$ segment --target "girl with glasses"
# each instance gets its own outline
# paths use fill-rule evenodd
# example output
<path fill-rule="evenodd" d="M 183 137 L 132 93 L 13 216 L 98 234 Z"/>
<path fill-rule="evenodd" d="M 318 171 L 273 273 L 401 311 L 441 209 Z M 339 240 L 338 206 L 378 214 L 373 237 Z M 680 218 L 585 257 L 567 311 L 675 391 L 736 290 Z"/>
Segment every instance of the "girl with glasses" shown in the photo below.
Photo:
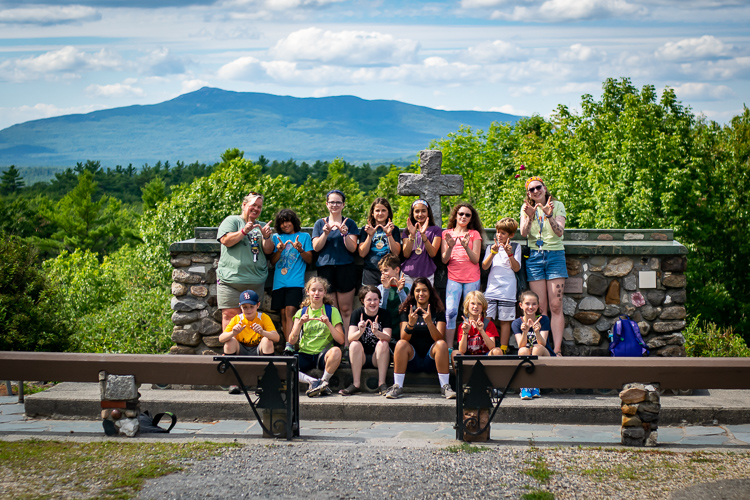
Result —
<path fill-rule="evenodd" d="M 568 276 L 563 241 L 566 213 L 564 205 L 552 196 L 541 178 L 535 176 L 528 179 L 525 184 L 527 193 L 520 214 L 520 227 L 521 235 L 527 238 L 530 254 L 526 264 L 526 270 L 530 288 L 539 297 L 539 312 L 544 315 L 549 312 L 554 352 L 556 356 L 561 356 L 564 319 L 562 304 L 565 280 Z"/>
<path fill-rule="evenodd" d="M 480 271 L 479 264 L 484 230 L 478 215 L 473 206 L 468 203 L 460 203 L 452 209 L 446 231 L 443 232 L 442 255 L 442 261 L 447 265 L 448 277 L 446 288 L 446 342 L 449 348 L 453 349 L 458 309 L 461 304 L 462 296 L 466 297 L 469 292 L 480 290 Z"/>

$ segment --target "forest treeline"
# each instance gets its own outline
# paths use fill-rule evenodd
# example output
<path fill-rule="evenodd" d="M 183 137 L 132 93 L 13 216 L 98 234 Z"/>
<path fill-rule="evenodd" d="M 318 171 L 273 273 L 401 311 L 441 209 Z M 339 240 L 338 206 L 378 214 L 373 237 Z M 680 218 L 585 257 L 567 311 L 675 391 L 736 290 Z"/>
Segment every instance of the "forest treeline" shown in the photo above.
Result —
<path fill-rule="evenodd" d="M 245 159 L 241 151 L 229 148 L 214 165 L 159 162 L 153 166 L 104 169 L 95 161 L 80 163 L 44 185 L 25 186 L 12 167 L 2 172 L 0 213 L 4 243 L 0 265 L 0 349 L 65 349 L 94 352 L 166 352 L 171 344 L 169 244 L 192 237 L 195 226 L 217 226 L 226 215 L 238 213 L 242 197 L 250 190 L 265 193 L 263 221 L 282 208 L 293 207 L 308 226 L 325 213 L 324 194 L 332 188 L 346 192 L 344 215 L 362 224 L 372 199 L 387 196 L 394 208 L 396 224 L 403 226 L 412 198 L 396 195 L 398 173 L 418 171 L 417 161 L 408 167 L 352 165 L 342 159 L 305 163 Z M 750 339 L 750 282 L 744 277 L 750 266 L 750 241 L 743 235 L 750 222 L 748 192 L 750 169 L 750 110 L 746 109 L 724 125 L 707 120 L 679 102 L 670 88 L 659 96 L 650 84 L 638 89 L 625 78 L 605 80 L 600 100 L 584 94 L 579 112 L 560 105 L 548 119 L 536 115 L 513 124 L 493 123 L 486 131 L 463 128 L 441 139 L 415 147 L 415 158 L 419 149 L 440 149 L 443 153 L 443 173 L 462 173 L 466 190 L 460 198 L 476 206 L 486 227 L 505 216 L 518 217 L 527 176 L 541 175 L 553 194 L 566 204 L 568 228 L 673 228 L 677 239 L 689 249 L 687 310 L 694 333 L 697 317 L 730 336 L 733 330 Z M 33 335 L 21 329 L 22 322 L 2 321 L 22 314 L 13 303 L 53 316 Z M 459 199 L 443 198 L 443 214 Z M 14 273 L 34 287 L 6 278 Z M 18 275 L 22 267 L 31 268 L 35 276 Z"/>

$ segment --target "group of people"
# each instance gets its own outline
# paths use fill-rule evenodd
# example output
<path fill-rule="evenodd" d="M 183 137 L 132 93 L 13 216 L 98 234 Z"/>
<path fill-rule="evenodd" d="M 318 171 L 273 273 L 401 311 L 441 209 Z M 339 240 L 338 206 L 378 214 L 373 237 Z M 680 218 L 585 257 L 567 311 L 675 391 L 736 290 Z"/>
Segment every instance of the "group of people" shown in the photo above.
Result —
<path fill-rule="evenodd" d="M 392 208 L 386 198 L 376 198 L 371 205 L 365 224 L 361 228 L 344 214 L 346 196 L 337 189 L 326 193 L 327 216 L 316 221 L 311 235 L 301 231 L 300 219 L 292 209 L 279 210 L 273 225 L 258 223 L 264 198 L 258 193 L 251 193 L 243 200 L 241 214 L 227 217 L 217 229 L 221 252 L 217 274 L 217 298 L 222 317 L 224 354 L 269 355 L 282 337 L 268 316 L 258 311 L 268 273 L 268 261 L 275 266 L 270 308 L 280 311 L 287 353 L 299 356 L 300 380 L 309 384 L 308 397 L 330 394 L 329 382 L 347 349 L 354 381 L 339 393 L 345 396 L 361 392 L 363 367 L 378 368 L 378 392 L 391 400 L 403 395 L 405 372 L 437 372 L 443 397 L 456 398 L 449 382 L 449 368 L 456 354 L 497 355 L 507 354 L 510 335 L 514 334 L 520 355 L 561 356 L 563 325 L 562 301 L 566 271 L 563 236 L 566 215 L 564 205 L 553 197 L 540 177 L 531 177 L 525 183 L 526 195 L 517 221 L 509 217 L 497 221 L 494 241 L 482 251 L 485 232 L 477 211 L 466 202 L 452 208 L 445 231 L 434 223 L 432 208 L 423 198 L 413 202 L 404 229 L 394 225 Z M 444 301 L 433 286 L 438 256 L 447 267 L 448 278 Z M 523 258 L 529 288 L 517 297 L 516 276 Z M 511 241 L 518 229 L 530 248 L 528 257 L 522 257 L 522 246 Z M 364 261 L 361 284 L 353 264 L 357 253 Z M 480 291 L 480 268 L 489 271 L 485 292 Z M 394 368 L 393 385 L 386 385 L 386 373 L 392 357 Z M 522 389 L 522 399 L 539 397 L 539 389 Z M 305 271 L 315 258 L 316 275 L 305 282 Z M 358 287 L 361 307 L 353 311 L 354 295 Z M 309 375 L 313 369 L 323 370 L 320 379 Z M 464 320 L 457 326 L 459 306 Z M 517 302 L 523 314 L 516 318 Z"/>

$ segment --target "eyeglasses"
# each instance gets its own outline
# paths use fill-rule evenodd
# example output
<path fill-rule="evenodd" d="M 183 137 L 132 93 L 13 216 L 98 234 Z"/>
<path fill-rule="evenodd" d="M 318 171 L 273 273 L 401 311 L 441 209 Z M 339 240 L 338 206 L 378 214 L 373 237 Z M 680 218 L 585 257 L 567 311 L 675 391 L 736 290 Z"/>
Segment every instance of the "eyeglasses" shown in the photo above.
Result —
<path fill-rule="evenodd" d="M 541 185 L 539 185 L 532 187 L 531 187 L 527 190 L 531 193 L 535 192 L 540 191 L 543 189 L 543 185 L 539 184 Z"/>
<path fill-rule="evenodd" d="M 343 205 L 343 202 L 339 201 L 328 201 L 327 204 L 330 205 L 336 206 Z"/>
<path fill-rule="evenodd" d="M 473 215 L 470 213 L 457 213 L 457 216 L 462 217 L 470 217 Z"/>

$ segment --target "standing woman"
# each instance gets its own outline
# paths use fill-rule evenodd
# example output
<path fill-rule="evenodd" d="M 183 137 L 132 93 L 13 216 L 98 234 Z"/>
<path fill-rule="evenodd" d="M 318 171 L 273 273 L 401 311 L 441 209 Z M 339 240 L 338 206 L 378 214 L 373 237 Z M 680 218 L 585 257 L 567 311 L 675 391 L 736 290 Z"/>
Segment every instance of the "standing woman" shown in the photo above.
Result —
<path fill-rule="evenodd" d="M 446 342 L 452 350 L 456 327 L 456 321 L 459 307 L 462 303 L 461 298 L 467 296 L 469 292 L 480 290 L 480 272 L 479 263 L 481 256 L 481 247 L 484 236 L 484 230 L 476 210 L 468 203 L 460 203 L 452 209 L 447 228 L 443 233 L 442 260 L 447 265 L 448 277 L 446 288 Z"/>
<path fill-rule="evenodd" d="M 415 278 L 422 277 L 426 278 L 434 285 L 434 274 L 437 267 L 433 259 L 440 251 L 443 229 L 435 225 L 432 209 L 426 200 L 418 199 L 412 203 L 409 217 L 407 221 L 407 227 L 403 233 L 403 242 L 402 246 L 404 261 L 401 267 L 406 279 L 406 284 L 410 289 Z"/>
<path fill-rule="evenodd" d="M 231 215 L 224 219 L 218 229 L 217 238 L 221 245 L 221 250 L 217 273 L 217 298 L 218 308 L 222 310 L 222 332 L 233 317 L 242 313 L 238 305 L 241 292 L 248 289 L 254 290 L 258 294 L 261 304 L 264 296 L 264 287 L 268 274 L 266 255 L 273 252 L 274 246 L 271 236 L 272 232 L 270 221 L 262 227 L 257 221 L 263 206 L 263 196 L 251 191 L 243 200 L 240 215 Z"/>
<path fill-rule="evenodd" d="M 326 202 L 329 213 L 328 217 L 317 220 L 313 228 L 312 237 L 313 250 L 319 253 L 316 262 L 318 276 L 322 277 L 330 283 L 330 292 L 332 300 L 342 316 L 344 333 L 348 331 L 356 283 L 353 254 L 357 249 L 357 238 L 359 231 L 356 223 L 342 215 L 345 202 L 345 194 L 339 190 L 330 190 L 326 196 Z"/>
<path fill-rule="evenodd" d="M 360 232 L 359 254 L 364 260 L 364 264 L 362 284 L 376 286 L 381 284 L 381 273 L 377 265 L 385 255 L 390 254 L 399 257 L 401 250 L 401 236 L 398 228 L 392 222 L 393 214 L 391 206 L 386 198 L 379 197 L 374 200 L 370 208 L 367 222 Z"/>
<path fill-rule="evenodd" d="M 563 241 L 566 213 L 564 205 L 550 194 L 541 177 L 528 178 L 525 184 L 527 193 L 520 214 L 520 228 L 522 236 L 527 237 L 530 254 L 526 264 L 526 270 L 530 288 L 539 296 L 539 313 L 545 315 L 549 308 L 555 356 L 561 356 L 562 341 L 564 326 L 564 318 L 562 307 L 565 280 L 568 276 Z"/>

